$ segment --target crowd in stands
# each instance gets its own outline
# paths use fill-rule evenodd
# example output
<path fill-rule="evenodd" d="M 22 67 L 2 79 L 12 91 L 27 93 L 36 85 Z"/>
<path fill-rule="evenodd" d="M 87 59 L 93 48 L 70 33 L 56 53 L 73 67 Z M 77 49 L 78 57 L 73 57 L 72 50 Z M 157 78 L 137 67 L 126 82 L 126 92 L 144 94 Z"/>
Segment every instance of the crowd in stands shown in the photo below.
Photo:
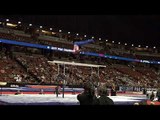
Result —
<path fill-rule="evenodd" d="M 73 85 L 78 86 L 82 86 L 84 82 L 89 81 L 87 80 L 94 82 L 95 84 L 102 83 L 107 83 L 108 87 L 110 87 L 114 85 L 119 86 L 124 86 L 133 87 L 131 86 L 140 87 L 151 87 L 156 88 L 157 86 L 160 82 L 160 78 L 155 70 L 151 69 L 152 68 L 148 69 L 147 67 L 137 67 L 134 69 L 129 66 L 118 64 L 106 65 L 106 67 L 104 68 L 99 68 L 99 74 L 97 68 L 86 67 L 69 65 L 65 65 L 65 69 L 63 65 L 54 64 L 50 64 L 49 65 L 48 60 L 45 56 L 41 55 L 31 54 L 33 55 L 28 55 L 24 53 L 18 53 L 16 52 L 12 54 L 13 58 L 10 56 L 6 56 L 5 52 L 1 52 L 0 61 L 1 68 L 0 71 L 1 72 L 0 77 L 1 81 L 4 81 L 14 83 L 18 82 L 19 83 L 23 83 L 42 84 L 62 84 L 63 82 L 63 77 L 58 78 L 59 75 L 64 73 L 64 68 L 65 70 L 65 84 L 71 86 Z"/>
<path fill-rule="evenodd" d="M 5 52 L 1 51 L 0 54 L 0 81 L 15 83 L 32 83 L 34 82 L 34 78 L 27 73 L 27 71 L 26 71 L 14 60 L 9 57 L 11 56 L 5 55 Z"/>

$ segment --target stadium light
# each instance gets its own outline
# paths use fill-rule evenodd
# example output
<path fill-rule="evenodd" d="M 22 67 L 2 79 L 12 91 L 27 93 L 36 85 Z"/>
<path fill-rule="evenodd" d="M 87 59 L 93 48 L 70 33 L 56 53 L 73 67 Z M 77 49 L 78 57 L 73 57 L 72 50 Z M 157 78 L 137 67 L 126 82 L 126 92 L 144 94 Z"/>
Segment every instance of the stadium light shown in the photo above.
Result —
<path fill-rule="evenodd" d="M 62 32 L 62 30 L 59 30 L 59 32 Z"/>
<path fill-rule="evenodd" d="M 114 43 L 114 41 L 111 42 Z"/>
<path fill-rule="evenodd" d="M 157 47 L 154 46 L 153 48 L 155 49 Z"/>
<path fill-rule="evenodd" d="M 148 46 L 145 47 L 148 48 Z"/>
<path fill-rule="evenodd" d="M 141 45 L 138 45 L 138 47 L 141 47 Z"/>
<path fill-rule="evenodd" d="M 108 42 L 108 40 L 105 41 Z"/>
<path fill-rule="evenodd" d="M 94 36 L 92 36 L 92 39 L 94 39 Z"/>
<path fill-rule="evenodd" d="M 101 40 L 101 38 L 98 39 Z"/>
<path fill-rule="evenodd" d="M 135 44 L 132 44 L 132 48 L 134 45 Z"/>
<path fill-rule="evenodd" d="M 29 24 L 29 26 L 32 26 L 32 24 Z"/>
<path fill-rule="evenodd" d="M 43 28 L 41 25 L 40 28 Z"/>
<path fill-rule="evenodd" d="M 87 37 L 85 34 L 84 37 Z"/>
<path fill-rule="evenodd" d="M 49 29 L 52 30 L 52 28 Z"/>
<path fill-rule="evenodd" d="M 70 32 L 67 33 L 70 34 Z"/>
<path fill-rule="evenodd" d="M 127 43 L 124 44 L 127 45 Z"/>
<path fill-rule="evenodd" d="M 21 21 L 18 21 L 18 24 L 21 24 Z"/>
<path fill-rule="evenodd" d="M 0 22 L 1 25 L 3 23 L 1 22 Z"/>
<path fill-rule="evenodd" d="M 77 33 L 76 35 L 78 36 L 80 34 Z"/>
<path fill-rule="evenodd" d="M 7 23 L 9 20 L 10 19 L 6 19 Z"/>
<path fill-rule="evenodd" d="M 120 42 L 117 43 L 120 44 Z"/>

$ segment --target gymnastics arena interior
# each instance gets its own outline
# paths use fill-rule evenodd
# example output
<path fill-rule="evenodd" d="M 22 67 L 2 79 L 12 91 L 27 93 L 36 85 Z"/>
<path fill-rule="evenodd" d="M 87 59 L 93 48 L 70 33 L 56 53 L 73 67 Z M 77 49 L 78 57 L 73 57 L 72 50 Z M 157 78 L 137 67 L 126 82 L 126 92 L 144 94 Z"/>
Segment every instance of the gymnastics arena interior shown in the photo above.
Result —
<path fill-rule="evenodd" d="M 156 94 L 157 90 L 160 86 L 160 76 L 159 78 L 160 70 L 160 61 L 158 61 L 160 57 L 157 52 L 159 48 L 137 47 L 125 44 L 116 44 L 111 41 L 101 40 L 97 38 L 93 38 L 92 36 L 77 35 L 74 33 L 68 33 L 58 30 L 52 30 L 40 28 L 36 26 L 19 23 L 16 21 L 1 19 L 0 24 L 0 100 L 0 104 L 3 105 L 80 105 L 77 99 L 77 95 L 83 91 L 83 85 L 86 81 L 90 81 L 96 85 L 106 84 L 109 92 L 109 97 L 114 101 L 115 105 L 133 105 L 136 103 L 140 103 L 144 102 L 147 104 L 158 105 L 160 104 L 157 100 Z M 78 41 L 82 45 L 77 53 L 74 50 L 74 43 Z M 116 95 L 111 94 L 111 87 L 115 85 Z M 59 86 L 59 94 L 56 98 L 55 90 L 55 86 Z M 151 92 L 154 92 L 154 100 L 150 101 L 150 96 Z M 92 43 L 88 43 L 90 39 L 95 41 Z"/>

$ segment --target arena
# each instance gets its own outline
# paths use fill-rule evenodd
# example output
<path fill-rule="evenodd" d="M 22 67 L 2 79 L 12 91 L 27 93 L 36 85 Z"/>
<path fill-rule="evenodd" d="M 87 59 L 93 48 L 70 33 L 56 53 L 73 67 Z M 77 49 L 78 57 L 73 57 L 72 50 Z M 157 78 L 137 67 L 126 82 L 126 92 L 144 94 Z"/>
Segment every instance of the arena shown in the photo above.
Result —
<path fill-rule="evenodd" d="M 83 86 L 85 82 L 89 81 L 93 83 L 95 89 L 104 84 L 109 94 L 108 97 L 112 99 L 115 105 L 133 105 L 142 103 L 159 105 L 157 94 L 160 86 L 160 78 L 159 76 L 160 72 L 159 49 L 155 47 L 150 48 L 145 46 L 145 47 L 140 46 L 136 47 L 133 45 L 127 45 L 127 42 L 123 45 L 118 42 L 118 44 L 112 41 L 104 40 L 102 42 L 101 38 L 95 38 L 92 36 L 80 35 L 75 33 L 65 32 L 61 30 L 56 30 L 30 24 L 22 23 L 19 21 L 15 21 L 8 19 L 1 18 L 0 25 L 0 85 L 1 89 L 0 104 L 3 105 L 79 105 L 79 102 L 76 96 L 84 91 Z M 59 92 L 58 98 L 56 95 L 56 87 L 58 87 Z"/>

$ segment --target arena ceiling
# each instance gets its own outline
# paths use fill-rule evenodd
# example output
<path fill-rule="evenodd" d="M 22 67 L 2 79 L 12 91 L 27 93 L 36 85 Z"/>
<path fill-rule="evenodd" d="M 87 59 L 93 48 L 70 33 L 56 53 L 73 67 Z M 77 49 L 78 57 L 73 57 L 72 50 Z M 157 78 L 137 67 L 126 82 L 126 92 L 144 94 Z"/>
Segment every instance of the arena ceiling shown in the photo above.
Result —
<path fill-rule="evenodd" d="M 39 25 L 56 28 L 57 29 L 61 29 L 65 31 L 69 31 L 73 33 L 85 34 L 87 35 L 94 36 L 98 38 L 102 38 L 102 40 L 106 40 L 107 39 L 111 41 L 115 41 L 115 43 L 121 42 L 123 44 L 125 43 L 130 44 L 134 44 L 143 46 L 160 46 L 159 42 L 160 40 L 160 15 L 5 15 L 1 17 L 6 17 L 19 21 L 19 20 L 25 23 L 30 23 L 34 24 Z"/>

